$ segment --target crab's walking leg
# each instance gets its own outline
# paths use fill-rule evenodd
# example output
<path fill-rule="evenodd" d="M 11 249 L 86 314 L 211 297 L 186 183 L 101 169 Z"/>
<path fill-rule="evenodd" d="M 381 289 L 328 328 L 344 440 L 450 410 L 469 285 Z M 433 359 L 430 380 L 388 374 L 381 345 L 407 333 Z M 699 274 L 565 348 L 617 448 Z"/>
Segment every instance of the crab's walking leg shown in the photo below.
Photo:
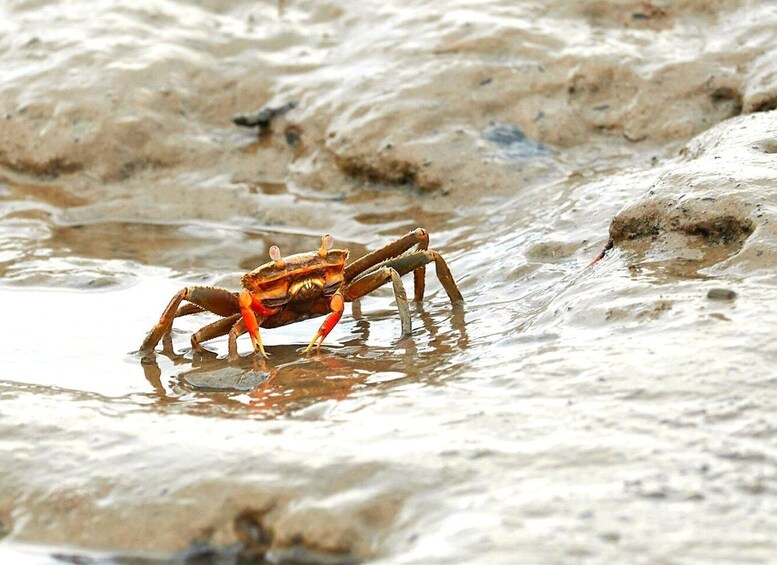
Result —
<path fill-rule="evenodd" d="M 237 338 L 247 332 L 244 320 L 241 317 L 233 326 L 229 332 L 228 351 L 229 358 L 232 360 L 238 359 L 237 342 Z"/>
<path fill-rule="evenodd" d="M 438 252 L 434 250 L 426 250 L 413 252 L 385 262 L 384 267 L 391 268 L 397 271 L 401 277 L 412 271 L 417 271 L 419 265 L 425 265 L 429 263 L 434 262 L 436 269 L 436 274 L 452 303 L 459 303 L 463 302 L 463 298 L 448 267 L 446 262 Z"/>
<path fill-rule="evenodd" d="M 231 316 L 223 318 L 205 326 L 196 332 L 191 337 L 191 343 L 193 351 L 203 351 L 203 347 L 199 344 L 203 341 L 205 341 L 228 334 L 234 326 L 241 318 L 241 314 L 234 314 Z"/>
<path fill-rule="evenodd" d="M 432 250 L 423 252 L 424 255 L 431 258 L 434 262 L 437 276 L 452 303 L 463 303 L 463 298 L 448 267 L 446 262 L 438 252 Z"/>
<path fill-rule="evenodd" d="M 345 270 L 345 280 L 347 284 L 369 269 L 385 261 L 399 256 L 417 244 L 419 250 L 427 250 L 429 243 L 429 234 L 424 228 L 417 228 L 394 241 L 364 256 L 350 264 Z M 425 264 L 416 268 L 414 275 L 415 300 L 420 301 L 423 297 L 425 282 Z"/>
<path fill-rule="evenodd" d="M 344 299 L 341 290 L 338 290 L 332 297 L 330 301 L 330 306 L 331 312 L 327 317 L 309 344 L 305 351 L 309 351 L 314 344 L 318 341 L 317 346 L 318 348 L 324 340 L 341 318 L 344 310 Z"/>
<path fill-rule="evenodd" d="M 230 316 L 239 312 L 239 306 L 236 294 L 225 289 L 195 286 L 185 288 L 176 293 L 165 309 L 159 321 L 145 338 L 139 350 L 140 354 L 146 354 L 152 351 L 162 337 L 170 332 L 175 317 L 194 313 L 194 308 L 189 305 L 179 306 L 182 301 L 186 300 L 200 308 L 222 316 Z"/>
<path fill-rule="evenodd" d="M 201 307 L 192 303 L 188 303 L 183 305 L 176 311 L 175 316 L 176 318 L 202 312 L 205 310 Z"/>
<path fill-rule="evenodd" d="M 410 336 L 412 328 L 410 315 L 406 293 L 399 274 L 394 268 L 384 267 L 376 271 L 366 274 L 352 282 L 348 287 L 346 291 L 346 297 L 350 300 L 354 300 L 369 293 L 390 281 L 392 281 L 396 301 L 401 323 L 401 330 L 403 339 Z"/>
<path fill-rule="evenodd" d="M 264 358 L 268 358 L 268 354 L 265 352 L 259 331 L 259 328 L 264 319 L 263 317 L 257 318 L 252 308 L 256 303 L 248 290 L 243 289 L 239 296 L 239 302 L 243 321 L 246 329 L 250 336 L 255 352 L 260 352 Z"/>

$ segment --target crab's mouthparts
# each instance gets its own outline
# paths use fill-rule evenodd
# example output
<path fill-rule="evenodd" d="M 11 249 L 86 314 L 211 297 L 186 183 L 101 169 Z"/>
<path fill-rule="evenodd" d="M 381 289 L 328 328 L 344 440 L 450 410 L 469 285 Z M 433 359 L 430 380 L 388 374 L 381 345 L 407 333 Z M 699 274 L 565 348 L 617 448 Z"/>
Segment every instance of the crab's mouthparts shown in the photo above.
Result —
<path fill-rule="evenodd" d="M 304 302 L 314 300 L 324 295 L 324 281 L 316 278 L 309 278 L 294 284 L 290 287 L 289 291 L 292 301 L 299 302 Z"/>

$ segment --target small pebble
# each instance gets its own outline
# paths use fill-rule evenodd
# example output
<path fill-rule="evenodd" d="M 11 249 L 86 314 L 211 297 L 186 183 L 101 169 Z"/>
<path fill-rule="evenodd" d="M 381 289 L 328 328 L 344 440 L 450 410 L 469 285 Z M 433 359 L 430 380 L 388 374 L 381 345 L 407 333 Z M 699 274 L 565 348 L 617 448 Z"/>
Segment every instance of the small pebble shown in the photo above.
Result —
<path fill-rule="evenodd" d="M 723 288 L 713 288 L 707 292 L 707 297 L 712 300 L 732 300 L 736 298 L 736 292 L 732 290 Z"/>

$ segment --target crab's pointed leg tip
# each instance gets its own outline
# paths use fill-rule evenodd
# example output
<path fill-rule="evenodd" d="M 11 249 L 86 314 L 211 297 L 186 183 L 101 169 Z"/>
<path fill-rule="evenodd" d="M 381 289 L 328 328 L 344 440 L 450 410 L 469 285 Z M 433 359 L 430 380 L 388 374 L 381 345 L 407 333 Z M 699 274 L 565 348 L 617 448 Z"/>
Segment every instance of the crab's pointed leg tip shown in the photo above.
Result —
<path fill-rule="evenodd" d="M 308 345 L 304 352 L 306 354 L 308 353 L 316 342 L 321 336 L 321 332 L 319 330 L 314 336 Z M 320 343 L 319 342 L 318 347 L 320 347 Z"/>
<path fill-rule="evenodd" d="M 157 361 L 153 350 L 145 353 L 139 351 L 138 355 L 140 359 L 141 364 L 153 364 Z"/>

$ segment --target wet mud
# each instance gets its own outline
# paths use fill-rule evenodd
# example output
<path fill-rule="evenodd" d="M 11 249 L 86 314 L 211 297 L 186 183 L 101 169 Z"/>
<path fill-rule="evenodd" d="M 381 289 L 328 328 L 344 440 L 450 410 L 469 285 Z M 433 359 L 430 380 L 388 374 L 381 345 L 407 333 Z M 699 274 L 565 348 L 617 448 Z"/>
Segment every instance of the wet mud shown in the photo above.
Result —
<path fill-rule="evenodd" d="M 618 213 L 610 224 L 610 236 L 616 244 L 644 246 L 646 240 L 651 253 L 668 257 L 702 253 L 709 257 L 706 267 L 726 260 L 726 266 L 734 267 L 746 263 L 748 272 L 770 271 L 776 260 L 775 247 L 777 236 L 769 211 L 775 207 L 774 193 L 775 162 L 770 151 L 777 125 L 772 111 L 729 120 L 696 138 L 681 150 L 681 157 L 664 168 L 656 177 L 643 197 Z"/>
<path fill-rule="evenodd" d="M 768 1 L 682 1 L 422 3 L 141 1 L 125 7 L 18 0 L 0 6 L 0 309 L 4 314 L 0 384 L 0 561 L 158 560 L 243 562 L 384 563 L 647 561 L 768 561 L 777 551 L 777 469 L 774 323 L 777 252 L 777 12 Z M 403 339 L 390 287 L 352 303 L 319 352 L 303 354 L 321 319 L 265 330 L 266 363 L 253 356 L 248 340 L 238 340 L 239 359 L 228 359 L 226 338 L 205 342 L 205 353 L 192 352 L 189 336 L 216 317 L 205 312 L 176 320 L 172 334 L 145 360 L 136 351 L 172 296 L 186 285 L 212 285 L 237 290 L 242 274 L 267 261 L 270 245 L 287 255 L 316 250 L 324 232 L 357 258 L 420 225 L 430 231 L 431 246 L 444 256 L 466 301 L 455 309 L 430 268 L 424 301 L 411 305 L 412 335 Z M 610 239 L 604 258 L 588 266 Z"/>

